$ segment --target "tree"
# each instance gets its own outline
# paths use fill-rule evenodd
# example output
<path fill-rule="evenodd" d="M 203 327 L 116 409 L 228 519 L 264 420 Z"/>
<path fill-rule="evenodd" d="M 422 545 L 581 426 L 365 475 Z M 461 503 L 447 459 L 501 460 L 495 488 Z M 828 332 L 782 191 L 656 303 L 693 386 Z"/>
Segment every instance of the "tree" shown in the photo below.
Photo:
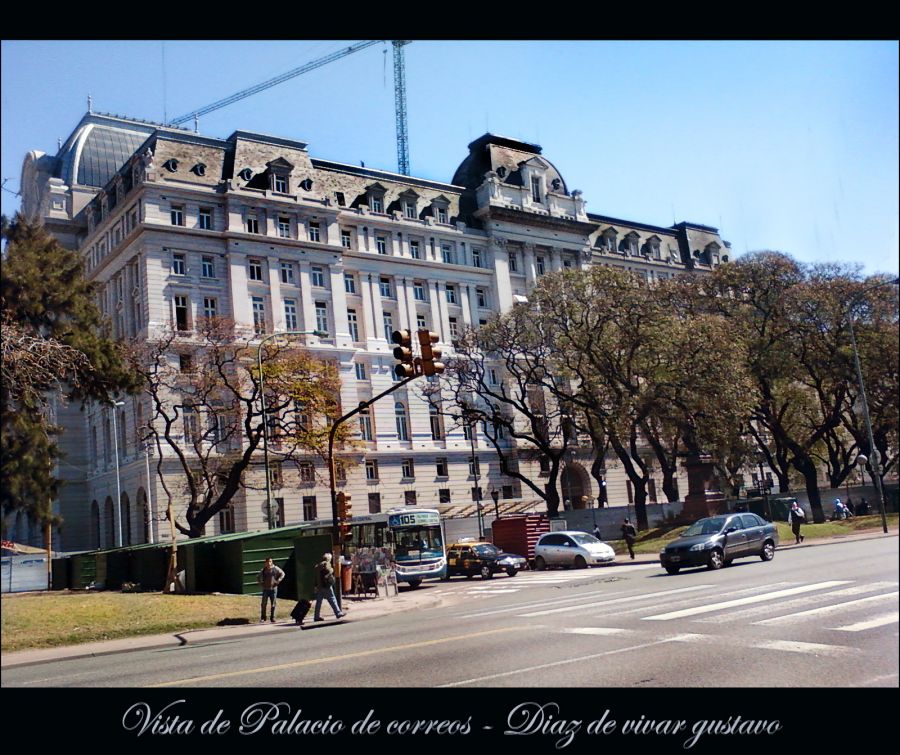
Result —
<path fill-rule="evenodd" d="M 51 393 L 63 399 L 108 401 L 118 391 L 135 389 L 135 380 L 126 367 L 120 347 L 108 337 L 108 329 L 94 300 L 96 287 L 84 278 L 82 260 L 78 253 L 65 249 L 37 223 L 17 215 L 10 224 L 3 219 L 3 236 L 6 242 L 0 284 L 0 306 L 3 322 L 3 378 L 0 390 L 0 414 L 2 418 L 2 503 L 4 511 L 23 510 L 33 520 L 45 523 L 55 521 L 51 505 L 60 484 L 53 476 L 54 463 L 59 457 L 57 438 L 62 429 L 53 423 L 48 398 Z"/>
<path fill-rule="evenodd" d="M 151 403 L 151 414 L 144 432 L 158 449 L 157 473 L 171 506 L 178 510 L 171 518 L 176 529 L 191 538 L 202 536 L 206 522 L 230 505 L 236 494 L 243 488 L 265 489 L 250 474 L 259 467 L 263 441 L 263 418 L 256 346 L 239 334 L 232 321 L 219 318 L 202 319 L 192 335 L 186 336 L 174 330 L 161 331 L 151 341 L 135 344 L 130 358 L 133 368 L 142 375 L 145 392 Z M 326 456 L 329 424 L 340 415 L 340 379 L 335 362 L 316 359 L 303 349 L 290 347 L 286 342 L 270 341 L 263 349 L 263 374 L 270 469 L 286 463 L 302 464 L 311 452 L 324 460 Z M 352 432 L 344 425 L 338 430 L 337 441 L 347 444 Z M 163 471 L 173 462 L 182 474 L 168 477 Z"/>

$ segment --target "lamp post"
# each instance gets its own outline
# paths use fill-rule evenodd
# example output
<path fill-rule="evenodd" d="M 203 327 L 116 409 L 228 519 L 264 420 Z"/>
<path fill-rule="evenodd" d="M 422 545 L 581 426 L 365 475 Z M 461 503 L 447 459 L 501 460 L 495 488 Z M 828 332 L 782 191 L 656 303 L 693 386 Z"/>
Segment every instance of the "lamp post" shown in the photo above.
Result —
<path fill-rule="evenodd" d="M 264 380 L 262 368 L 262 347 L 265 342 L 274 338 L 283 336 L 306 335 L 314 335 L 325 338 L 328 334 L 326 331 L 314 330 L 312 331 L 285 331 L 273 333 L 261 339 L 258 345 L 257 353 L 258 371 L 260 386 L 260 396 L 261 414 L 263 426 L 263 446 L 266 487 L 266 500 L 267 522 L 269 530 L 273 528 L 272 504 L 271 495 L 271 484 L 269 467 L 268 444 L 268 431 L 264 390 Z"/>
<path fill-rule="evenodd" d="M 499 520 L 499 510 L 498 503 L 500 492 L 495 488 L 490 491 L 490 494 L 493 500 L 495 509 L 495 518 Z"/>
<path fill-rule="evenodd" d="M 768 481 L 765 479 L 763 466 L 765 461 L 765 457 L 763 453 L 759 452 L 756 457 L 758 468 L 759 477 L 758 480 L 758 487 L 759 491 L 764 497 L 764 510 L 766 514 L 766 519 L 770 521 L 772 520 L 769 502 L 769 498 L 768 494 L 769 488 Z"/>
<path fill-rule="evenodd" d="M 476 456 L 476 445 L 475 436 L 476 422 L 471 415 L 464 415 L 463 419 L 466 423 L 468 427 L 472 453 L 471 460 L 472 468 L 475 484 L 474 488 L 477 511 L 479 539 L 483 539 L 484 535 L 483 513 L 482 509 L 480 481 L 480 472 L 478 460 Z"/>
<path fill-rule="evenodd" d="M 117 547 L 122 547 L 122 531 L 121 508 L 121 491 L 119 461 L 118 436 L 116 414 L 116 407 L 124 406 L 125 402 L 120 401 L 111 403 L 112 411 L 115 458 L 116 480 L 117 497 L 116 501 L 117 521 Z"/>
<path fill-rule="evenodd" d="M 875 446 L 859 357 L 853 326 L 853 309 L 859 302 L 862 296 L 872 290 L 887 285 L 895 285 L 900 283 L 900 278 L 889 281 L 883 281 L 864 289 L 851 298 L 848 308 L 848 324 L 853 349 L 854 361 L 863 409 L 863 415 L 866 427 L 871 457 L 871 474 L 875 483 L 878 495 L 883 531 L 886 535 L 888 531 L 886 516 L 886 505 L 879 470 L 879 454 Z M 860 455 L 857 459 L 866 459 L 865 455 Z"/>

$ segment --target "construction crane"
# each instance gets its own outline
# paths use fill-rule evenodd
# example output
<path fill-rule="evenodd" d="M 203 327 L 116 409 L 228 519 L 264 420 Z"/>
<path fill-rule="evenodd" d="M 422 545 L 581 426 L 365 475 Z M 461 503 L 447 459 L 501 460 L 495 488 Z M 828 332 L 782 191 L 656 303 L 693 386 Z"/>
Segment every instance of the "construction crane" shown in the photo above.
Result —
<path fill-rule="evenodd" d="M 179 126 L 193 119 L 197 131 L 200 117 L 222 108 L 349 55 L 387 40 L 368 40 L 355 43 L 348 47 L 309 62 L 301 66 L 200 108 L 191 111 L 170 121 L 170 125 Z M 398 172 L 404 175 L 410 175 L 409 161 L 405 74 L 405 62 L 403 48 L 411 40 L 392 40 L 394 67 L 395 120 L 397 148 Z"/>

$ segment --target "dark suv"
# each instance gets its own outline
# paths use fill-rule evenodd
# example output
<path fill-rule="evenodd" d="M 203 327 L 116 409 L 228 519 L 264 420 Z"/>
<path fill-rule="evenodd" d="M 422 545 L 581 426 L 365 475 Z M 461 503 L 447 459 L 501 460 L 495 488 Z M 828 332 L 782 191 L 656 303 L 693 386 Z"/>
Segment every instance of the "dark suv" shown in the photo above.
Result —
<path fill-rule="evenodd" d="M 779 540 L 776 526 L 754 513 L 742 513 L 705 518 L 696 521 L 677 538 L 660 551 L 660 562 L 669 574 L 676 574 L 682 567 L 705 566 L 710 569 L 718 569 L 731 563 L 733 559 L 748 556 L 758 556 L 764 561 L 772 560 Z"/>

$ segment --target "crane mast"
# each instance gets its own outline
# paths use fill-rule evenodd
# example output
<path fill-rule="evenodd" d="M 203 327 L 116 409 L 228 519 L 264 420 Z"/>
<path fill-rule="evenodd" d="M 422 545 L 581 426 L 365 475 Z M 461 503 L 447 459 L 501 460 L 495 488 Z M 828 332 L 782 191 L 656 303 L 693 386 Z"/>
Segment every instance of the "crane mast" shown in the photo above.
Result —
<path fill-rule="evenodd" d="M 406 40 L 392 40 L 393 49 L 394 77 L 395 114 L 398 172 L 404 175 L 410 175 L 408 145 L 408 137 L 406 95 L 404 46 L 410 42 Z"/>

